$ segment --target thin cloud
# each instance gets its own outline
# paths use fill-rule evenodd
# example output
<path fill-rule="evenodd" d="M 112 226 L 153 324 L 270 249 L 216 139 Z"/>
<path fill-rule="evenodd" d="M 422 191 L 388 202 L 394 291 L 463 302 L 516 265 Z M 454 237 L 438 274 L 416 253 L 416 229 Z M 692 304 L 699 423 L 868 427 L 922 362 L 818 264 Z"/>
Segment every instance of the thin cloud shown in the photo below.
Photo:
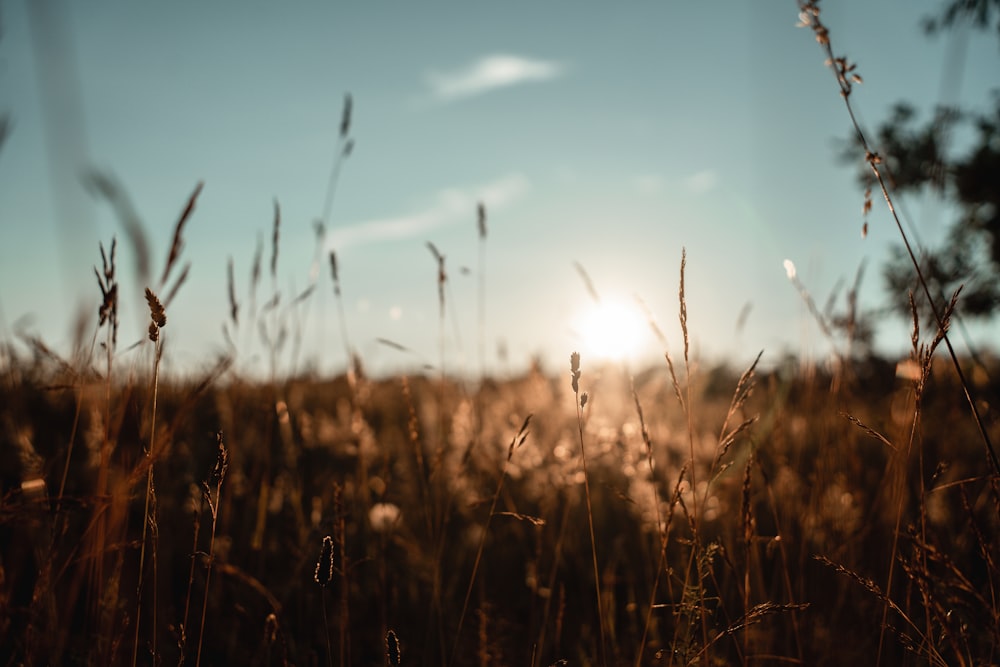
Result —
<path fill-rule="evenodd" d="M 332 230 L 328 236 L 328 246 L 339 252 L 346 248 L 381 242 L 391 242 L 411 238 L 439 228 L 462 223 L 474 224 L 477 202 L 483 202 L 488 210 L 498 210 L 522 198 L 529 188 L 528 180 L 522 174 L 512 174 L 481 186 L 468 188 L 445 188 L 434 195 L 432 204 L 425 209 L 406 215 L 362 221 Z"/>
<path fill-rule="evenodd" d="M 434 98 L 440 101 L 450 101 L 479 95 L 494 90 L 530 82 L 537 82 L 553 79 L 563 74 L 565 66 L 558 62 L 533 59 L 507 54 L 496 54 L 486 56 L 459 70 L 450 72 L 429 72 L 424 76 Z"/>
<path fill-rule="evenodd" d="M 699 195 L 705 194 L 715 189 L 719 179 L 716 171 L 711 169 L 707 169 L 694 173 L 683 180 L 684 187 L 694 194 Z"/>

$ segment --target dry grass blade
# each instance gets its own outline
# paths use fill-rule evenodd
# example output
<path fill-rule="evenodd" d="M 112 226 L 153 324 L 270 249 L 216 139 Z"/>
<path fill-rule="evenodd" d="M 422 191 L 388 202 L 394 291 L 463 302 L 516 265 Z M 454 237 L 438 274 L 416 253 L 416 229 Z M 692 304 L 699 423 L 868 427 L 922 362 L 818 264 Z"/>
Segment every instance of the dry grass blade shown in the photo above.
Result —
<path fill-rule="evenodd" d="M 509 462 L 515 449 L 516 449 L 522 446 L 527 438 L 529 425 L 533 415 L 529 413 L 522 424 L 516 435 L 512 439 L 508 449 L 507 459 Z"/>
<path fill-rule="evenodd" d="M 391 340 L 379 337 L 375 339 L 377 343 L 391 348 L 401 352 L 408 353 L 412 351 L 401 344 Z"/>
<path fill-rule="evenodd" d="M 570 356 L 571 374 L 571 387 L 573 391 L 577 423 L 577 429 L 581 453 L 581 458 L 592 560 L 598 625 L 599 629 L 600 649 L 600 659 L 602 665 L 607 666 L 607 654 L 605 630 L 604 610 L 601 591 L 601 581 L 596 550 L 596 539 L 593 518 L 593 513 L 584 434 L 583 409 L 586 405 L 588 398 L 587 392 L 579 393 L 579 382 L 581 375 L 581 362 L 580 353 L 573 351 Z"/>
<path fill-rule="evenodd" d="M 782 613 L 800 611 L 806 610 L 810 607 L 809 603 L 788 603 L 782 604 L 771 602 L 766 602 L 754 606 L 742 617 L 730 625 L 716 637 L 716 640 L 720 639 L 725 636 L 734 634 L 752 625 L 760 622 L 769 616 Z"/>
<path fill-rule="evenodd" d="M 239 322 L 238 313 L 239 315 L 239 308 L 236 295 L 233 258 L 230 256 L 227 263 L 227 291 L 230 309 L 230 317 L 233 324 L 238 326 Z"/>
<path fill-rule="evenodd" d="M 858 418 L 845 412 L 840 412 L 840 415 L 856 426 L 862 429 L 865 433 L 879 441 L 894 451 L 897 451 L 897 447 L 883 435 L 872 428 L 865 424 Z"/>
<path fill-rule="evenodd" d="M 992 552 L 991 544 L 987 540 L 975 516 L 966 488 L 963 485 L 959 487 L 963 510 L 973 533 L 975 536 L 980 556 L 988 568 L 991 573 L 998 573 L 998 567 Z M 995 595 L 994 586 L 990 586 L 990 595 L 994 596 L 993 603 L 990 608 L 994 609 L 998 609 L 997 602 Z M 997 624 L 998 631 L 1000 631 L 1000 623 Z M 1000 621 L 1000 617 L 996 620 Z"/>
<path fill-rule="evenodd" d="M 13 124 L 10 117 L 10 114 L 6 113 L 0 115 L 0 148 L 2 148 L 7 139 L 10 135 L 12 130 Z"/>
<path fill-rule="evenodd" d="M 645 302 L 640 298 L 636 296 L 636 301 L 645 314 L 647 321 L 649 327 L 663 347 L 665 360 L 667 365 L 675 395 L 679 402 L 684 412 L 686 412 L 685 402 L 676 373 L 672 358 L 669 352 L 667 340 L 665 335 L 656 320 L 652 312 Z"/>
<path fill-rule="evenodd" d="M 898 604 L 888 597 L 874 581 L 857 573 L 838 563 L 834 562 L 825 556 L 821 555 L 814 555 L 813 559 L 843 575 L 853 580 L 878 599 L 886 604 L 904 620 L 918 636 L 922 644 L 926 642 L 926 638 L 920 629 L 898 605 Z"/>
<path fill-rule="evenodd" d="M 823 334 L 831 343 L 835 342 L 835 337 L 828 319 L 819 308 L 812 295 L 798 276 L 796 266 L 790 259 L 786 259 L 783 263 L 786 273 L 788 279 L 794 287 Z M 835 295 L 835 292 L 831 296 L 831 301 Z"/>
<path fill-rule="evenodd" d="M 586 290 L 594 302 L 599 304 L 601 300 L 589 275 L 580 262 L 574 261 L 573 266 L 583 282 Z"/>
<path fill-rule="evenodd" d="M 352 118 L 352 110 L 353 102 L 351 94 L 347 93 L 344 98 L 344 102 L 340 127 L 340 136 L 342 139 L 346 138 L 350 131 L 350 127 Z"/>
<path fill-rule="evenodd" d="M 183 269 L 168 292 L 166 297 L 164 300 L 164 306 L 166 307 L 170 305 L 181 287 L 187 281 L 191 266 L 190 262 L 185 264 Z"/>
<path fill-rule="evenodd" d="M 666 549 L 667 533 L 669 526 L 664 524 L 660 506 L 659 494 L 655 485 L 654 459 L 651 440 L 640 401 L 635 386 L 634 379 L 630 378 L 631 391 L 639 421 L 642 439 L 646 449 L 651 485 L 652 500 L 655 511 L 657 526 L 657 534 L 660 544 L 660 550 L 651 591 L 650 598 L 639 647 L 636 653 L 636 666 L 641 665 L 648 635 L 651 619 L 652 611 L 656 603 L 656 599 L 660 578 L 666 556 Z"/>
<path fill-rule="evenodd" d="M 754 376 L 756 368 L 764 352 L 760 351 L 752 363 L 742 375 L 738 381 L 731 404 L 729 416 L 742 407 L 752 391 L 754 384 Z"/>
<path fill-rule="evenodd" d="M 199 182 L 196 186 L 180 216 L 175 226 L 172 240 L 164 270 L 160 280 L 160 287 L 164 286 L 183 248 L 183 241 L 182 236 L 184 225 L 190 217 L 194 209 L 198 196 L 203 188 L 204 182 Z"/>
<path fill-rule="evenodd" d="M 445 288 L 447 280 L 447 275 L 445 267 L 445 257 L 432 242 L 427 242 L 426 245 L 436 260 L 438 267 L 438 272 L 437 281 L 439 301 L 439 309 L 440 317 L 443 321 L 445 310 Z"/>
<path fill-rule="evenodd" d="M 938 564 L 943 572 L 937 575 L 924 568 L 913 568 L 913 572 L 909 573 L 912 578 L 920 578 L 928 585 L 946 586 L 954 591 L 962 593 L 975 601 L 980 607 L 977 612 L 997 616 L 990 611 L 995 609 L 994 602 L 987 600 L 978 588 L 950 557 L 936 546 L 925 541 L 914 531 L 910 531 L 910 536 L 915 552 L 921 556 L 921 561 L 931 564 Z M 951 600 L 953 606 L 969 606 L 957 600 Z"/>
<path fill-rule="evenodd" d="M 733 429 L 729 430 L 729 425 L 732 419 L 742 408 L 752 392 L 755 384 L 755 370 L 762 356 L 762 350 L 743 374 L 738 381 L 720 432 L 716 455 L 709 472 L 713 471 L 728 451 L 739 435 L 748 429 L 759 419 L 756 415 L 745 419 Z"/>
<path fill-rule="evenodd" d="M 444 260 L 444 256 L 432 242 L 427 242 L 426 245 L 432 254 L 439 263 L 442 263 Z"/>
<path fill-rule="evenodd" d="M 329 262 L 332 280 L 334 287 L 334 292 L 335 296 L 339 296 L 341 292 L 339 277 L 338 266 L 336 255 L 334 251 L 329 251 Z"/>
<path fill-rule="evenodd" d="M 741 509 L 743 529 L 744 547 L 747 563 L 747 569 L 749 572 L 749 563 L 752 540 L 754 532 L 754 521 L 752 501 L 751 497 L 752 485 L 752 470 L 754 463 L 754 453 L 751 448 L 745 464 L 741 495 Z M 749 596 L 749 588 L 745 587 L 744 595 Z"/>
<path fill-rule="evenodd" d="M 150 283 L 151 263 L 151 253 L 148 238 L 143 224 L 123 187 L 110 175 L 93 170 L 86 173 L 84 177 L 84 186 L 104 199 L 112 206 L 129 242 L 135 257 L 136 280 L 140 284 Z"/>
<path fill-rule="evenodd" d="M 650 472 L 652 476 L 652 444 L 647 426 L 645 420 L 641 404 L 635 387 L 634 378 L 630 378 L 630 388 L 637 415 L 640 425 L 640 433 L 647 452 L 647 457 L 650 467 Z"/>
<path fill-rule="evenodd" d="M 292 301 L 292 305 L 296 305 L 301 303 L 307 299 L 311 296 L 315 289 L 316 285 L 314 284 L 308 287 L 295 297 Z"/>
<path fill-rule="evenodd" d="M 686 252 L 686 248 L 682 248 L 682 255 L 680 269 L 679 292 L 679 317 L 683 338 L 685 364 L 689 365 L 689 344 L 688 323 L 687 302 L 685 292 Z"/>
<path fill-rule="evenodd" d="M 280 292 L 276 292 L 270 299 L 261 306 L 261 310 L 265 312 L 271 311 L 277 309 L 281 302 L 281 296 Z"/>
<path fill-rule="evenodd" d="M 499 514 L 508 515 L 540 525 L 544 523 L 541 519 L 511 512 L 497 513 L 496 509 L 502 490 L 513 452 L 524 443 L 528 435 L 528 428 L 532 417 L 530 413 L 525 419 L 517 433 L 512 438 L 503 466 L 486 520 L 485 525 L 481 533 L 478 547 L 460 615 L 450 658 L 448 664 L 454 664 L 458 652 L 464 620 L 468 611 L 468 606 L 481 562 L 490 525 L 493 516 Z"/>
<path fill-rule="evenodd" d="M 270 272 L 273 280 L 277 279 L 277 269 L 279 253 L 280 228 L 281 218 L 280 207 L 276 198 L 273 204 L 274 210 L 274 214 L 272 234 L 272 252 L 270 262 Z"/>
<path fill-rule="evenodd" d="M 349 92 L 344 98 L 338 140 L 339 146 L 334 159 L 327 185 L 322 214 L 319 223 L 324 229 L 330 224 L 330 215 L 342 165 L 345 159 L 352 154 L 354 147 L 354 140 L 349 135 L 351 127 L 353 108 L 353 98 Z"/>
<path fill-rule="evenodd" d="M 212 569 L 215 557 L 215 546 L 218 517 L 221 506 L 221 490 L 229 463 L 229 457 L 222 432 L 218 431 L 215 436 L 217 447 L 217 455 L 215 463 L 207 481 L 202 483 L 203 497 L 211 512 L 211 529 L 207 561 L 205 585 L 196 658 L 196 667 L 200 666 L 204 637 Z"/>
<path fill-rule="evenodd" d="M 251 294 L 255 293 L 262 273 L 263 247 L 263 239 L 259 234 L 255 250 L 251 265 L 250 286 Z"/>
<path fill-rule="evenodd" d="M 502 511 L 500 512 L 495 512 L 492 516 L 506 516 L 514 518 L 520 521 L 528 522 L 536 526 L 543 526 L 547 523 L 544 518 L 524 514 L 510 511 Z"/>
<path fill-rule="evenodd" d="M 725 433 L 719 441 L 718 452 L 713 462 L 712 469 L 714 469 L 728 452 L 732 445 L 740 435 L 746 431 L 758 421 L 759 417 L 755 415 L 744 420 L 731 431 Z"/>
<path fill-rule="evenodd" d="M 737 334 L 741 333 L 745 328 L 746 324 L 753 309 L 753 304 L 751 301 L 747 301 L 742 306 L 738 314 L 735 322 L 734 329 Z"/>

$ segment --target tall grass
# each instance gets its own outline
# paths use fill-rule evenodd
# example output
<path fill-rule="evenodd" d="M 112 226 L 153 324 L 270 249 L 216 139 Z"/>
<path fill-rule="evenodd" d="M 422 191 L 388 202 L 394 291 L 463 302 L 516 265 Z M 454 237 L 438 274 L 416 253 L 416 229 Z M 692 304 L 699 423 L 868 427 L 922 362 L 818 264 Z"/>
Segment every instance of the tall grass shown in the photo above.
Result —
<path fill-rule="evenodd" d="M 160 582 L 156 607 L 156 654 L 163 663 L 196 662 L 199 642 L 202 664 L 279 664 L 337 657 L 350 638 L 350 665 L 384 660 L 386 632 L 391 628 L 404 648 L 406 664 L 599 663 L 602 624 L 610 664 L 679 664 L 711 658 L 744 665 L 772 660 L 818 664 L 875 658 L 882 643 L 883 663 L 960 662 L 954 655 L 988 656 L 996 647 L 997 520 L 988 477 L 981 474 L 974 426 L 948 418 L 957 388 L 926 355 L 919 421 L 913 385 L 871 360 L 869 385 L 850 385 L 830 395 L 828 376 L 802 377 L 791 369 L 692 372 L 680 395 L 696 409 L 688 420 L 666 366 L 639 374 L 616 396 L 615 369 L 581 376 L 590 396 L 582 426 L 570 387 L 535 372 L 481 387 L 484 415 L 480 445 L 465 459 L 451 453 L 471 426 L 455 413 L 436 426 L 442 380 L 419 376 L 361 381 L 358 394 L 364 421 L 352 410 L 349 382 L 287 381 L 287 416 L 275 422 L 269 388 L 236 378 L 199 393 L 185 383 L 161 380 L 156 422 L 168 424 L 156 463 Z M 33 545 L 32 526 L 50 512 L 20 489 L 5 499 L 4 531 L 26 537 L 4 541 L 5 581 L 29 582 L 25 593 L 6 585 L 9 652 L 41 662 L 120 664 L 134 649 L 136 595 L 123 594 L 118 607 L 125 640 L 107 625 L 108 644 L 90 643 L 89 614 L 70 595 L 91 561 L 71 547 L 88 526 L 80 521 L 94 497 L 100 459 L 91 467 L 72 464 L 59 510 L 65 536 L 45 558 L 53 564 L 54 617 L 28 613 L 42 583 L 39 559 L 15 556 L 18 545 Z M 50 361 L 22 359 L 3 398 L 23 415 L 41 415 L 30 442 L 57 485 L 65 468 L 57 441 L 74 424 L 75 402 L 41 390 L 63 372 Z M 212 465 L 204 434 L 210 424 L 226 429 L 230 459 L 226 493 L 212 487 L 216 540 L 203 539 L 197 569 L 185 544 L 191 544 L 191 488 Z M 123 537 L 105 546 L 123 584 L 138 573 L 144 500 L 141 493 L 128 501 L 136 518 Z M 338 536 L 338 572 L 324 590 L 314 584 L 316 546 L 324 535 Z M 27 636 L 58 626 L 66 631 L 66 649 L 28 648 Z M 510 450 L 518 413 L 533 409 L 531 446 Z M 186 600 L 193 596 L 206 628 L 180 642 Z M 433 468 L 434 443 L 421 435 L 440 428 L 448 437 L 443 476 Z M 87 434 L 103 423 L 92 394 L 84 401 L 80 429 Z M 924 463 L 903 456 L 915 422 Z M 442 398 L 457 410 L 466 390 L 448 381 Z M 132 462 L 109 456 L 108 479 L 130 473 Z M 144 662 L 154 629 L 143 620 L 138 661 Z M 142 619 L 152 619 L 152 606 L 143 598 Z M 436 506 L 433 494 L 446 494 L 451 502 Z M 434 589 L 440 590 L 440 611 L 433 611 Z M 590 486 L 591 510 L 580 492 Z M 940 643 L 945 622 L 952 637 Z M 883 578 L 895 560 L 892 582 Z"/>

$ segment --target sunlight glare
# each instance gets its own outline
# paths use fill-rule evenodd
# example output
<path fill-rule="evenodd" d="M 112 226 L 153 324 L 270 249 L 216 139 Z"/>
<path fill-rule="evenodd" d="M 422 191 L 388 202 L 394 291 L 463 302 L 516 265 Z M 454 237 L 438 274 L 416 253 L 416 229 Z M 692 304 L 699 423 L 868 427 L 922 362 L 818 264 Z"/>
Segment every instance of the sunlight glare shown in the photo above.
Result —
<path fill-rule="evenodd" d="M 579 318 L 577 329 L 585 353 L 590 357 L 605 361 L 621 361 L 633 356 L 637 351 L 647 324 L 638 308 L 633 303 L 617 300 L 610 300 L 595 304 Z"/>

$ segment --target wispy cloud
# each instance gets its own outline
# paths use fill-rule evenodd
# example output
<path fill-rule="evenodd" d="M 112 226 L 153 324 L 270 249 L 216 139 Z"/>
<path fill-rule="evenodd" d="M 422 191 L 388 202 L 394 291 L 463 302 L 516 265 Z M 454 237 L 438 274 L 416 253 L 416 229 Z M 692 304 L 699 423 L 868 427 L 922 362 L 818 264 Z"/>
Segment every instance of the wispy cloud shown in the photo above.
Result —
<path fill-rule="evenodd" d="M 423 209 L 406 215 L 362 221 L 332 230 L 328 236 L 328 247 L 339 252 L 346 248 L 379 242 L 397 241 L 414 237 L 442 227 L 463 223 L 474 224 L 477 202 L 483 202 L 488 210 L 498 210 L 522 198 L 531 186 L 522 174 L 511 174 L 478 187 L 442 189 L 433 196 L 431 204 Z"/>
<path fill-rule="evenodd" d="M 533 59 L 515 55 L 503 54 L 494 54 L 482 58 L 459 70 L 448 72 L 429 72 L 424 76 L 433 98 L 439 101 L 450 101 L 479 95 L 499 88 L 512 86 L 524 83 L 550 80 L 565 73 L 565 65 L 557 62 Z"/>
<path fill-rule="evenodd" d="M 715 188 L 718 183 L 719 178 L 717 172 L 711 169 L 706 169 L 697 172 L 684 179 L 683 184 L 692 193 L 698 195 L 706 194 Z"/>

